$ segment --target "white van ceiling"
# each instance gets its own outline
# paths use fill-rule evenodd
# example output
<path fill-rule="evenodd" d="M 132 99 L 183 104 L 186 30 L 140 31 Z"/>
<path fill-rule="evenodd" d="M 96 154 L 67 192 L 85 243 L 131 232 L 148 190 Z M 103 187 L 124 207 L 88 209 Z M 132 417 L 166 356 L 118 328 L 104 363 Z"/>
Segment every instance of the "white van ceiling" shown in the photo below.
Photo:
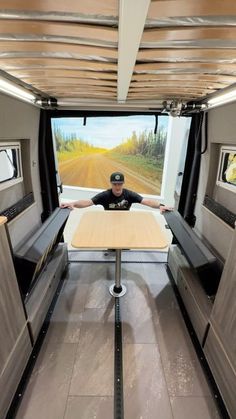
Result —
<path fill-rule="evenodd" d="M 218 91 L 233 85 L 236 81 L 236 0 L 152 0 L 88 0 L 84 1 L 68 0 L 0 0 L 0 65 L 1 75 L 29 88 L 33 92 L 44 98 L 52 97 L 57 100 L 58 106 L 99 107 L 133 108 L 137 107 L 163 109 L 171 102 L 178 103 L 198 103 Z"/>

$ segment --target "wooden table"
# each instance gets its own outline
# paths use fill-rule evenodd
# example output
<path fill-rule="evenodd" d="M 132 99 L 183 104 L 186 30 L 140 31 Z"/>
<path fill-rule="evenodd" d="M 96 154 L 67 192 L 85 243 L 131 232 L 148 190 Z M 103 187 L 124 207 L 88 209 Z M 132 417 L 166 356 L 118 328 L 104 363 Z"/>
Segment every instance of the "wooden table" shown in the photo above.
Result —
<path fill-rule="evenodd" d="M 76 248 L 91 249 L 116 249 L 116 255 L 115 283 L 110 288 L 110 293 L 116 297 L 120 297 L 126 293 L 126 287 L 121 284 L 121 253 L 122 249 L 161 249 L 167 247 L 167 242 L 166 238 L 154 216 L 150 211 L 88 211 L 83 214 L 77 229 L 72 240 L 72 246 Z"/>

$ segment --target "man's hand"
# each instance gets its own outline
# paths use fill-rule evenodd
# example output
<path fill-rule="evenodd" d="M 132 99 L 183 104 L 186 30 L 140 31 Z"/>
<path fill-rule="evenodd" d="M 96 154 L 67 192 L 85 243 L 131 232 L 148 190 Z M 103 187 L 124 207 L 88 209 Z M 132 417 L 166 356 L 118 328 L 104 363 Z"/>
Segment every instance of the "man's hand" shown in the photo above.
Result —
<path fill-rule="evenodd" d="M 60 208 L 65 208 L 74 209 L 75 207 L 73 202 L 64 202 L 66 203 L 61 203 L 60 206 Z"/>
<path fill-rule="evenodd" d="M 162 213 L 166 211 L 173 211 L 174 208 L 167 206 L 163 205 L 165 204 L 160 204 L 160 202 L 154 199 L 151 199 L 143 198 L 141 202 L 140 203 L 147 206 L 152 207 L 150 208 L 160 209 L 160 213 Z"/>
<path fill-rule="evenodd" d="M 164 205 L 160 205 L 160 211 L 161 215 L 163 212 L 172 211 L 175 209 L 172 207 L 166 206 Z"/>
<path fill-rule="evenodd" d="M 91 199 L 86 199 L 88 200 L 80 200 L 76 201 L 68 202 L 61 203 L 60 207 L 63 208 L 75 209 L 76 208 L 84 208 L 89 207 L 95 204 L 93 202 Z"/>

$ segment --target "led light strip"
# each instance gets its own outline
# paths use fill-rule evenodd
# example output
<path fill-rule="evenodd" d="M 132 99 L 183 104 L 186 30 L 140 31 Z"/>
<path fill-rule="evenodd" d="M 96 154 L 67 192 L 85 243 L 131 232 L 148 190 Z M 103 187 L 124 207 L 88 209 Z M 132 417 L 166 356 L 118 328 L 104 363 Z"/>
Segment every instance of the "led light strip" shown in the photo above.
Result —
<path fill-rule="evenodd" d="M 13 83 L 2 78 L 0 78 L 0 91 L 18 98 L 28 102 L 35 102 L 36 98 L 36 96 L 35 95 L 20 87 L 14 84 Z"/>
<path fill-rule="evenodd" d="M 210 107 L 213 106 L 225 104 L 232 101 L 236 100 L 236 89 L 233 90 L 223 94 L 221 94 L 213 98 L 208 100 L 208 102 L 207 102 Z"/>

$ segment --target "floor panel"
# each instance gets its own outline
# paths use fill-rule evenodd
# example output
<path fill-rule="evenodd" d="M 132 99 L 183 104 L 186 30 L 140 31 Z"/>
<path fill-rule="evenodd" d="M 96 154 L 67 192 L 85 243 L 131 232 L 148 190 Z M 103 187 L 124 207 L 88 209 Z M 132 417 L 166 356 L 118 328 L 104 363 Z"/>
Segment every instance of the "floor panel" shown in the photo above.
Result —
<path fill-rule="evenodd" d="M 113 397 L 90 397 L 82 396 L 73 397 L 69 396 L 65 414 L 64 419 L 108 419 L 113 418 Z"/>
<path fill-rule="evenodd" d="M 174 419 L 181 419 L 185 418 L 198 419 L 219 419 L 220 416 L 215 405 L 214 400 L 210 397 L 178 397 L 176 398 L 171 398 L 171 402 L 173 413 Z"/>
<path fill-rule="evenodd" d="M 109 286 L 114 283 L 115 269 L 114 263 L 94 262 L 93 253 L 85 255 L 91 258 L 91 263 L 75 262 L 75 257 L 69 265 L 68 273 L 51 319 L 51 323 L 44 341 L 34 369 L 25 392 L 16 419 L 75 419 L 113 419 L 114 369 L 114 299 L 109 293 Z M 133 262 L 134 255 L 126 262 L 122 264 L 122 281 L 127 285 L 127 294 L 119 300 L 123 335 L 123 367 L 124 419 L 184 419 L 216 419 L 220 417 L 204 374 L 200 365 L 184 322 L 167 275 L 164 263 L 160 263 L 162 259 L 158 259 L 158 253 L 149 256 L 156 259 L 156 263 L 150 263 L 150 259 L 143 263 L 138 263 L 148 255 L 144 252 L 143 256 L 136 253 L 138 264 Z"/>
<path fill-rule="evenodd" d="M 124 404 L 125 418 L 130 419 L 138 419 L 136 418 L 149 419 L 159 417 L 167 419 L 172 419 L 172 414 L 170 402 L 166 384 L 159 351 L 157 345 L 153 344 L 124 344 Z"/>
<path fill-rule="evenodd" d="M 106 312 L 103 310 L 93 309 L 93 317 L 90 313 L 89 320 L 85 312 L 85 318 L 83 318 L 81 332 L 74 366 L 69 394 L 71 395 L 98 396 L 109 396 L 113 395 L 113 390 L 114 376 L 113 372 L 114 358 L 113 354 L 114 328 L 113 322 L 106 318 Z"/>
<path fill-rule="evenodd" d="M 26 390 L 17 415 L 17 419 L 50 419 L 63 419 L 68 396 L 71 377 L 74 364 L 76 349 L 76 344 L 50 343 L 45 342 L 38 358 L 33 372 Z"/>

